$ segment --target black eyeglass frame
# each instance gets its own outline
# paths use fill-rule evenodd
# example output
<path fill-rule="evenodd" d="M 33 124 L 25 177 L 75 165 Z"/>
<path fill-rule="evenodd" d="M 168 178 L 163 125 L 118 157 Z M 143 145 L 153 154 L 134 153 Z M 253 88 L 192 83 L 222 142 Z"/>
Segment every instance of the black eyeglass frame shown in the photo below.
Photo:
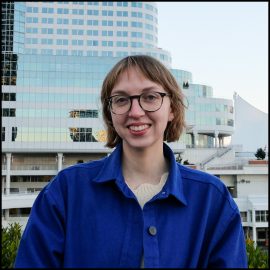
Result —
<path fill-rule="evenodd" d="M 122 115 L 130 111 L 132 104 L 132 100 L 134 99 L 138 99 L 138 102 L 140 106 L 144 111 L 149 112 L 154 112 L 159 110 L 162 106 L 164 97 L 166 96 L 170 97 L 172 95 L 162 92 L 156 92 L 156 91 L 152 93 L 156 93 L 159 94 L 162 98 L 161 104 L 159 108 L 155 110 L 151 111 L 149 110 L 145 110 L 142 106 L 140 100 L 141 96 L 145 94 L 146 93 L 143 93 L 139 95 L 126 96 L 130 101 L 130 105 L 129 109 L 125 112 L 120 114 L 113 112 L 112 107 L 112 98 L 118 96 L 125 96 L 123 95 L 114 95 L 108 98 L 108 102 L 110 110 L 113 114 L 120 115 Z"/>

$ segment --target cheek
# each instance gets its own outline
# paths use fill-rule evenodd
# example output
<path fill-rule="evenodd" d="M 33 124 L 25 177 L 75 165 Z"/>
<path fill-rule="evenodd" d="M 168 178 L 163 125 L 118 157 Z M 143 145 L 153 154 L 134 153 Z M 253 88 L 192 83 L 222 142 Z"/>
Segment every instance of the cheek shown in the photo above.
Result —
<path fill-rule="evenodd" d="M 123 117 L 120 117 L 122 116 L 112 114 L 111 116 L 112 120 L 113 128 L 114 126 L 115 130 L 119 130 L 117 129 L 122 125 L 124 121 Z"/>

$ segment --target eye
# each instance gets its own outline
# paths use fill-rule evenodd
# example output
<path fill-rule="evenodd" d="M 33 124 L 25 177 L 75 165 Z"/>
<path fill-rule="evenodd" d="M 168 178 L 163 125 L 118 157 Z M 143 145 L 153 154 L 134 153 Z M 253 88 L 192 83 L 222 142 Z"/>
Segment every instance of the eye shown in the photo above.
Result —
<path fill-rule="evenodd" d="M 129 103 L 129 98 L 125 96 L 116 96 L 112 98 L 112 102 L 114 105 L 121 106 L 125 105 Z"/>
<path fill-rule="evenodd" d="M 142 99 L 145 103 L 146 102 L 152 103 L 157 101 L 157 99 L 158 101 L 160 97 L 159 94 L 155 93 L 147 93 L 142 95 Z"/>

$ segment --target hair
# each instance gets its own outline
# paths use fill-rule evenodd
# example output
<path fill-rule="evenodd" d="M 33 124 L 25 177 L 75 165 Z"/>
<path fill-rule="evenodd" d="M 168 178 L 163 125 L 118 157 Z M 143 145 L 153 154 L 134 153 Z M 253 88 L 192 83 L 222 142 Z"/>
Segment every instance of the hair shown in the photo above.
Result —
<path fill-rule="evenodd" d="M 174 116 L 173 120 L 168 122 L 167 126 L 164 132 L 164 136 L 163 140 L 169 142 L 177 141 L 182 133 L 185 126 L 185 113 L 184 96 L 180 87 L 171 73 L 161 62 L 152 57 L 145 55 L 137 55 L 133 56 L 128 56 L 120 60 L 109 72 L 106 76 L 102 85 L 101 98 L 103 118 L 107 129 L 107 141 L 106 146 L 112 148 L 116 146 L 122 140 L 115 130 L 113 124 L 108 100 L 114 87 L 122 73 L 131 68 L 137 68 L 147 79 L 160 85 L 170 94 L 171 106 L 172 112 Z"/>

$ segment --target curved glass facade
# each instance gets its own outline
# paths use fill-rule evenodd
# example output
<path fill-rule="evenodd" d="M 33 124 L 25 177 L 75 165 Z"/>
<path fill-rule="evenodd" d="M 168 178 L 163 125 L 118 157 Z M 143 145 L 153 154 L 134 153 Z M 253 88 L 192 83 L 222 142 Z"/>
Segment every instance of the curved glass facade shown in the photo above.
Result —
<path fill-rule="evenodd" d="M 74 56 L 34 55 L 18 54 L 16 86 L 3 86 L 2 103 L 2 116 L 5 122 L 12 118 L 13 125 L 5 130 L 5 141 L 20 142 L 60 142 L 64 143 L 83 142 L 104 142 L 104 128 L 102 123 L 100 99 L 100 90 L 104 78 L 113 65 L 122 58 L 112 57 L 82 57 Z M 205 129 L 204 133 L 212 133 L 217 126 L 233 127 L 233 112 L 232 105 L 229 101 L 212 98 L 213 90 L 209 86 L 187 83 L 192 81 L 192 74 L 187 71 L 172 69 L 172 73 L 183 90 L 188 108 L 186 112 L 186 119 L 188 126 L 195 126 L 198 131 Z M 199 134 L 201 145 L 211 146 L 211 140 L 204 134 Z M 183 135 L 180 141 L 187 145 L 192 145 L 192 140 L 189 133 Z M 9 136 L 6 136 L 7 129 L 11 130 Z M 28 126 L 25 126 L 26 121 Z"/>
<path fill-rule="evenodd" d="M 219 136 L 230 136 L 233 130 L 233 112 L 232 101 L 213 98 L 213 89 L 209 86 L 197 84 L 192 81 L 192 72 L 170 68 L 171 59 L 170 53 L 158 47 L 158 23 L 156 3 L 150 2 L 31 2 L 17 3 L 5 2 L 2 12 L 4 16 L 2 20 L 4 27 L 3 33 L 6 46 L 2 54 L 2 83 L 3 87 L 2 100 L 2 140 L 4 148 L 15 149 L 31 147 L 35 149 L 54 148 L 65 150 L 71 149 L 75 151 L 81 143 L 90 142 L 89 147 L 105 149 L 103 145 L 106 137 L 101 113 L 100 90 L 104 77 L 116 62 L 126 55 L 143 54 L 148 54 L 162 61 L 170 70 L 183 90 L 187 106 L 186 115 L 187 128 L 179 142 L 188 147 L 199 146 L 214 146 L 214 137 Z M 6 41 L 13 37 L 14 48 Z M 25 39 L 21 39 L 21 33 L 25 28 Z M 8 31 L 13 28 L 13 32 Z"/>
<path fill-rule="evenodd" d="M 168 66 L 172 63 L 170 53 L 158 48 L 158 10 L 155 2 L 41 2 L 26 2 L 26 9 L 27 15 L 25 28 L 26 30 L 25 49 L 28 54 L 65 55 L 82 56 L 98 56 L 121 57 L 133 54 L 148 54 L 156 57 Z"/>

